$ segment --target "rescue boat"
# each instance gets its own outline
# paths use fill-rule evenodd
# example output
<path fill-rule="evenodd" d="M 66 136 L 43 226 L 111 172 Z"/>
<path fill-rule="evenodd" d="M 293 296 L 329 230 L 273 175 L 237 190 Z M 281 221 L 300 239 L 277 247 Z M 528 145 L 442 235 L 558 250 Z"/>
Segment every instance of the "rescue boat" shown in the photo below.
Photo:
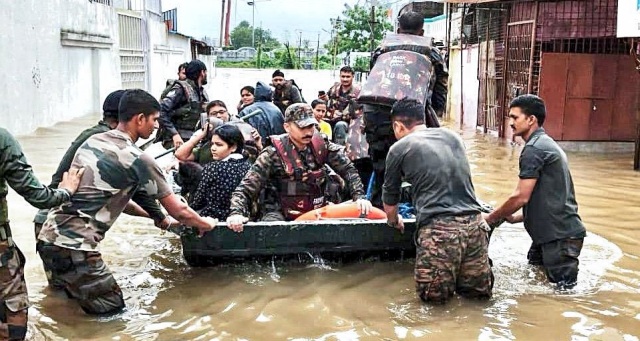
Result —
<path fill-rule="evenodd" d="M 413 237 L 416 228 L 415 219 L 404 219 L 405 228 L 404 233 L 387 225 L 385 219 L 373 220 L 356 218 L 358 219 L 324 219 L 312 221 L 272 222 L 250 222 L 245 224 L 243 232 L 237 233 L 227 228 L 226 223 L 220 223 L 217 228 L 200 237 L 190 229 L 179 232 L 185 261 L 192 266 L 204 266 L 234 260 L 244 260 L 252 258 L 271 258 L 275 256 L 285 258 L 308 253 L 319 255 L 325 259 L 338 259 L 342 260 L 355 259 L 372 256 L 393 259 L 415 255 L 415 249 Z"/>

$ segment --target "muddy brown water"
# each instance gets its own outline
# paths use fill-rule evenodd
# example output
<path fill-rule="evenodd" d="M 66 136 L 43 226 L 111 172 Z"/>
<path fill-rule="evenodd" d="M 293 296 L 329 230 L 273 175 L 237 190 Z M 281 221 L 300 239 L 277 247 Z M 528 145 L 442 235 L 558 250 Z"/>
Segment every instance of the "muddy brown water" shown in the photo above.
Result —
<path fill-rule="evenodd" d="M 35 340 L 409 340 L 416 339 L 449 340 L 637 340 L 640 336 L 640 185 L 640 173 L 632 171 L 632 156 L 628 154 L 597 155 L 568 153 L 581 215 L 589 232 L 582 255 L 578 287 L 567 293 L 556 293 L 540 272 L 527 265 L 525 254 L 530 242 L 521 225 L 504 225 L 494 234 L 490 248 L 496 279 L 493 298 L 485 303 L 456 298 L 446 305 L 434 307 L 421 304 L 415 296 L 411 260 L 388 262 L 369 261 L 352 264 L 323 263 L 320 255 L 300 255 L 307 261 L 284 264 L 277 262 L 235 264 L 208 268 L 190 268 L 182 258 L 179 238 L 170 234 L 163 235 L 147 221 L 122 215 L 107 235 L 101 247 L 106 262 L 124 291 L 127 307 L 123 313 L 107 318 L 86 316 L 75 303 L 48 289 L 40 260 L 35 251 L 32 218 L 36 211 L 12 191 L 9 196 L 10 216 L 15 240 L 27 257 L 26 276 L 32 306 L 29 311 L 29 338 Z M 466 143 L 477 196 L 494 205 L 506 199 L 516 185 L 520 147 L 491 137 L 466 131 L 461 133 Z M 27 157 L 40 179 L 47 183 L 64 151 L 79 132 L 97 121 L 97 114 L 54 125 L 19 138 Z M 238 79 L 229 71 L 219 70 L 210 90 L 227 96 L 212 96 L 235 104 L 238 89 L 252 76 L 263 76 L 264 71 L 241 71 Z M 317 81 L 301 82 L 313 93 L 332 80 L 327 72 Z"/>

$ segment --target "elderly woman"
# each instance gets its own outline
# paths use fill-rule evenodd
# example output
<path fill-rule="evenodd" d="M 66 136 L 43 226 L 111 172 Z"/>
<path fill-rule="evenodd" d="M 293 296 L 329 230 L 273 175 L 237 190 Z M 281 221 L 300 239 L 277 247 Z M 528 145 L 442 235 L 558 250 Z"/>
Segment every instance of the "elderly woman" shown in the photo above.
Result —
<path fill-rule="evenodd" d="M 203 170 L 201 179 L 190 205 L 194 209 L 198 211 L 201 215 L 215 218 L 225 221 L 229 214 L 231 196 L 233 192 L 248 171 L 251 165 L 242 154 L 245 139 L 239 128 L 232 124 L 226 124 L 216 128 L 213 132 L 211 147 L 211 154 L 214 161 L 206 165 Z"/>

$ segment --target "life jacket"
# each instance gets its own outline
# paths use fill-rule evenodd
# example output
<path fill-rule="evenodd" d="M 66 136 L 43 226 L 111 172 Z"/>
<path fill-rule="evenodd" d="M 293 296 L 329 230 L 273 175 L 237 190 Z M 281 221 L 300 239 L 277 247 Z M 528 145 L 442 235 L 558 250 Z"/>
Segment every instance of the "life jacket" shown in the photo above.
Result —
<path fill-rule="evenodd" d="M 391 106 L 398 100 L 405 98 L 417 100 L 426 105 L 430 104 L 431 94 L 436 80 L 433 65 L 429 56 L 432 50 L 430 39 L 422 36 L 403 34 L 388 34 L 383 40 L 381 46 L 381 53 L 377 59 L 358 97 L 358 103 L 373 104 Z"/>
<path fill-rule="evenodd" d="M 325 206 L 326 202 L 325 189 L 328 173 L 324 165 L 328 156 L 328 150 L 325 140 L 320 134 L 316 133 L 312 138 L 311 143 L 308 147 L 311 151 L 315 160 L 315 169 L 306 169 L 295 147 L 287 134 L 272 136 L 269 137 L 283 165 L 286 177 L 282 179 L 276 184 L 281 208 L 284 215 L 287 220 L 294 220 L 299 216 L 309 211 Z"/>
<path fill-rule="evenodd" d="M 172 120 L 176 129 L 190 132 L 189 137 L 190 137 L 199 122 L 201 113 L 204 112 L 204 105 L 206 105 L 207 100 L 203 93 L 204 98 L 200 98 L 199 94 L 193 86 L 186 81 L 175 80 L 172 85 L 172 89 L 177 84 L 183 89 L 187 102 L 182 106 L 176 109 L 175 108 L 175 113 L 172 117 Z M 183 135 L 181 131 L 180 133 L 181 137 Z"/>

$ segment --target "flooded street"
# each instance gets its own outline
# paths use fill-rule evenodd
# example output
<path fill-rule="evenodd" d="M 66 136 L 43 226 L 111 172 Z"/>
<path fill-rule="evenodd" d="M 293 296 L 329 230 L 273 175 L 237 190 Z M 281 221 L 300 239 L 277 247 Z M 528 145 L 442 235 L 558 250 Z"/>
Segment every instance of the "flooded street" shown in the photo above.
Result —
<path fill-rule="evenodd" d="M 493 298 L 485 303 L 456 298 L 444 306 L 424 306 L 415 295 L 411 260 L 392 262 L 365 262 L 353 264 L 287 263 L 245 263 L 206 268 L 190 268 L 183 259 L 178 237 L 169 233 L 164 236 L 147 220 L 122 215 L 100 245 L 104 259 L 124 291 L 127 309 L 121 314 L 107 318 L 96 318 L 85 315 L 76 303 L 48 289 L 40 260 L 35 251 L 32 220 L 36 210 L 11 191 L 9 197 L 10 217 L 14 238 L 27 257 L 26 275 L 32 306 L 29 311 L 29 338 L 35 340 L 388 340 L 427 338 L 431 340 L 640 340 L 640 173 L 632 171 L 632 154 L 595 155 L 568 153 L 581 216 L 589 233 L 582 253 L 578 287 L 569 292 L 560 294 L 545 282 L 543 274 L 528 265 L 525 256 L 531 241 L 521 225 L 504 225 L 493 234 L 490 249 L 496 280 Z M 517 185 L 519 147 L 493 137 L 466 131 L 461 133 L 466 143 L 478 197 L 492 205 L 501 204 Z M 95 124 L 99 118 L 97 114 L 56 125 L 19 138 L 28 159 L 43 182 L 48 183 L 65 150 L 80 131 Z M 239 89 L 258 80 L 269 81 L 273 70 L 241 70 L 219 69 L 209 75 L 209 99 L 223 99 L 232 113 L 239 100 Z M 309 103 L 319 90 L 327 90 L 336 78 L 331 72 L 285 71 L 285 77 L 296 79 Z"/>

